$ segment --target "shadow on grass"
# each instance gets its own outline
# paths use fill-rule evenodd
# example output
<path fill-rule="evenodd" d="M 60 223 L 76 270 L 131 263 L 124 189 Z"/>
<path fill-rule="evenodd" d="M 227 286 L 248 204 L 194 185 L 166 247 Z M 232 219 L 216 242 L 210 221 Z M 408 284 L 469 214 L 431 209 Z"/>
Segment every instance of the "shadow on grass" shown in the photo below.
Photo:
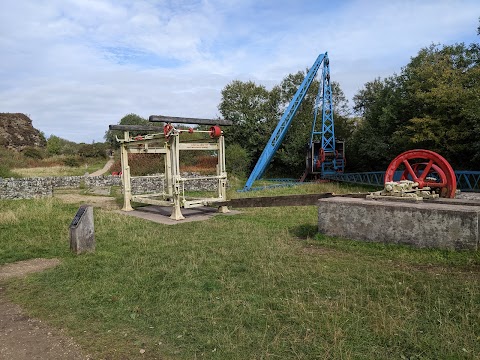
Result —
<path fill-rule="evenodd" d="M 290 228 L 289 231 L 290 233 L 297 237 L 301 239 L 306 239 L 313 238 L 317 235 L 318 231 L 318 229 L 316 225 L 307 224 L 303 224 Z"/>

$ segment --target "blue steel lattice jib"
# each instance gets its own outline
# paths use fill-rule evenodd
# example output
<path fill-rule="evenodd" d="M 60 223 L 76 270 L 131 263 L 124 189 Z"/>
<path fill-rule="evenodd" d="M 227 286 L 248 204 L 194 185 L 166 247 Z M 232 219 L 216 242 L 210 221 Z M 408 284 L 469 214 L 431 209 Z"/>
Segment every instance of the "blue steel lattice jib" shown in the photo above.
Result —
<path fill-rule="evenodd" d="M 325 58 L 327 58 L 327 53 L 319 55 L 313 65 L 310 69 L 281 118 L 270 138 L 246 183 L 244 187 L 244 191 L 249 191 L 254 181 L 258 179 L 262 176 L 274 155 L 280 146 L 288 130 L 295 115 L 309 88 Z"/>

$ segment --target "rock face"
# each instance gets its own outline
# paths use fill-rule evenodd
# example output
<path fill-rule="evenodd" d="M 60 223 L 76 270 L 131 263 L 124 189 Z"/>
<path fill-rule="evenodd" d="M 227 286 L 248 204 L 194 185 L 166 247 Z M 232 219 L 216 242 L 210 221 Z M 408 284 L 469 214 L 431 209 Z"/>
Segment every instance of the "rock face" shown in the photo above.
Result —
<path fill-rule="evenodd" d="M 47 145 L 44 137 L 40 132 L 32 126 L 32 119 L 21 113 L 0 113 L 0 146 L 15 150 L 20 151 L 28 147 L 43 147 Z"/>

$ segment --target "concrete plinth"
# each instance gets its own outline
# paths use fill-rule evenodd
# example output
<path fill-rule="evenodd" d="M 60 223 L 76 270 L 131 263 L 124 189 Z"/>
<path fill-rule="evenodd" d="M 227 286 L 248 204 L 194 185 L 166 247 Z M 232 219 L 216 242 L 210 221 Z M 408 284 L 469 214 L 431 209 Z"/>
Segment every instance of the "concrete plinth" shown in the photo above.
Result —
<path fill-rule="evenodd" d="M 432 202 L 406 202 L 382 200 L 371 200 L 335 197 L 336 198 L 319 199 L 319 219 L 318 226 L 319 232 L 327 235 L 347 238 L 357 240 L 388 243 L 407 244 L 423 248 L 429 248 L 479 250 L 479 228 L 480 206 L 474 206 L 439 204 Z"/>

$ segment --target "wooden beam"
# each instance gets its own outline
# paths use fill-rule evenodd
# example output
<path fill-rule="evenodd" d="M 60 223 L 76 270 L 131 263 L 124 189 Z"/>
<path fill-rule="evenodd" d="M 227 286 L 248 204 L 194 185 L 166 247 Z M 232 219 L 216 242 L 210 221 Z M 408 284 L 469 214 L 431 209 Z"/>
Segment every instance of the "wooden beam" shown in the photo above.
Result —
<path fill-rule="evenodd" d="M 219 119 L 212 119 L 192 118 L 176 117 L 170 116 L 156 115 L 152 115 L 148 118 L 150 122 L 156 122 L 179 123 L 193 124 L 206 125 L 216 125 L 229 126 L 233 125 L 233 122 L 229 120 Z"/>
<path fill-rule="evenodd" d="M 306 194 L 298 195 L 278 196 L 266 197 L 246 198 L 242 198 L 232 199 L 228 201 L 214 204 L 216 206 L 229 206 L 237 208 L 256 207 L 264 207 L 287 206 L 304 206 L 317 205 L 318 199 L 323 198 L 331 197 L 335 196 L 331 193 L 321 193 L 319 194 Z"/>
<path fill-rule="evenodd" d="M 147 125 L 109 125 L 109 129 L 111 130 L 132 131 L 138 131 L 155 132 L 159 132 L 159 133 L 163 132 L 163 127 L 161 126 Z"/>

